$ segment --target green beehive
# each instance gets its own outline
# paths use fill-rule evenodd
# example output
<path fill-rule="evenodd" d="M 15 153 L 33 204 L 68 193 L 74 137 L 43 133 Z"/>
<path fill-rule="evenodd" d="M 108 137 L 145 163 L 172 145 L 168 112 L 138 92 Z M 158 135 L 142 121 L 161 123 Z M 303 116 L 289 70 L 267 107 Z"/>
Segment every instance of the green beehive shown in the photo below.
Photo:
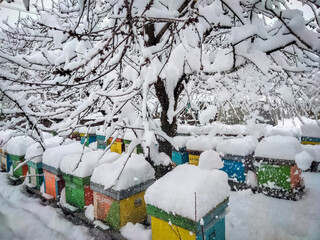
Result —
<path fill-rule="evenodd" d="M 38 162 L 38 163 L 32 161 L 28 161 L 30 162 L 27 162 L 28 167 L 28 174 L 30 175 L 29 179 L 29 183 L 35 186 L 35 188 L 39 190 L 44 180 L 44 177 L 41 175 L 43 175 L 42 162 Z"/>
<path fill-rule="evenodd" d="M 90 188 L 90 176 L 88 177 L 83 177 L 85 178 L 78 177 L 68 174 L 63 173 L 63 177 L 65 181 L 65 186 L 66 202 L 71 205 L 76 207 L 82 210 L 84 210 L 85 206 L 87 206 L 93 203 L 93 194 Z"/>
<path fill-rule="evenodd" d="M 24 156 L 18 156 L 10 154 L 9 153 L 9 157 L 12 163 L 13 171 L 13 176 L 17 178 L 19 178 L 23 176 L 26 176 L 28 171 L 28 167 L 27 165 L 23 165 L 23 166 L 16 169 L 18 165 L 24 161 Z"/>

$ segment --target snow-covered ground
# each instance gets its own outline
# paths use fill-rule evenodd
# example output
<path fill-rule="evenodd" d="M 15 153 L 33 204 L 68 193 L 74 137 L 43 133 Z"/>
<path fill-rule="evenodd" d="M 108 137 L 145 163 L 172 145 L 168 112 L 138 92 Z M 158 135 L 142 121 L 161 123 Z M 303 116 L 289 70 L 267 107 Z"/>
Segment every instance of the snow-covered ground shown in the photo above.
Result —
<path fill-rule="evenodd" d="M 276 199 L 265 196 L 261 194 L 254 194 L 249 190 L 231 193 L 229 206 L 230 212 L 226 218 L 226 238 L 229 240 L 240 240 L 244 239 L 249 240 L 296 240 L 300 239 L 311 240 L 318 240 L 320 236 L 320 173 L 303 173 L 304 180 L 308 191 L 304 199 L 297 201 L 292 201 Z M 22 193 L 24 186 L 12 186 L 8 184 L 5 173 L 0 173 L 0 240 L 14 239 L 75 239 L 80 240 L 95 239 L 90 232 L 88 228 L 80 226 L 76 226 L 64 219 L 63 214 L 61 210 L 39 204 L 39 200 L 28 197 Z M 150 240 L 150 230 L 146 230 L 140 225 L 128 224 L 122 232 L 129 240 Z"/>

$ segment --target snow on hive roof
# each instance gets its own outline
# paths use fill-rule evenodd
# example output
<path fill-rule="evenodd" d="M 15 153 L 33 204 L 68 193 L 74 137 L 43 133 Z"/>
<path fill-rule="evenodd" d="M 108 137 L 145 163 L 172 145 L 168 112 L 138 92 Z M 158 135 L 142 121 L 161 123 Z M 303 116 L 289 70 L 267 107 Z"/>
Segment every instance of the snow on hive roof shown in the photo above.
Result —
<path fill-rule="evenodd" d="M 214 150 L 219 141 L 222 141 L 223 138 L 221 137 L 216 137 L 202 136 L 198 136 L 200 137 L 192 138 L 186 142 L 186 145 L 187 149 L 192 150 L 203 151 L 207 150 L 212 149 Z"/>
<path fill-rule="evenodd" d="M 4 131 L 0 131 L 0 148 L 5 151 L 6 151 L 7 142 L 14 133 L 14 131 L 12 130 L 6 130 Z"/>
<path fill-rule="evenodd" d="M 280 135 L 283 136 L 299 137 L 300 135 L 300 131 L 297 127 L 291 126 L 276 126 L 272 128 L 271 127 L 270 133 L 269 131 L 268 136 Z"/>
<path fill-rule="evenodd" d="M 96 127 L 90 127 L 89 131 L 88 131 L 88 127 L 80 127 L 79 129 L 79 133 L 86 134 L 88 132 L 88 134 L 95 134 L 96 132 Z"/>
<path fill-rule="evenodd" d="M 18 136 L 10 139 L 7 144 L 7 152 L 10 154 L 18 156 L 24 156 L 26 153 L 27 148 L 34 143 L 35 143 L 35 141 L 29 137 L 22 136 Z"/>
<path fill-rule="evenodd" d="M 114 152 L 110 152 L 110 149 L 108 152 L 104 153 L 104 154 L 100 160 L 99 159 L 98 165 L 100 165 L 104 163 L 111 163 L 118 159 L 121 155 L 118 153 Z"/>
<path fill-rule="evenodd" d="M 42 159 L 43 149 L 38 141 L 27 148 L 26 152 L 25 157 L 26 160 L 30 160 L 33 162 L 38 163 L 42 161 Z M 48 138 L 44 140 L 44 144 L 45 148 L 48 148 L 58 146 L 63 140 L 63 138 L 61 137 L 56 136 L 54 137 Z"/>
<path fill-rule="evenodd" d="M 120 190 L 127 189 L 154 178 L 154 170 L 151 166 L 145 159 L 143 155 L 133 153 L 130 157 L 127 163 L 124 168 L 123 167 L 129 155 L 124 153 L 119 159 L 112 163 L 106 163 L 99 166 L 95 169 L 92 175 L 91 180 L 93 182 L 104 186 L 104 189 L 108 189 L 111 188 L 115 190 Z M 121 174 L 122 168 L 123 172 Z"/>
<path fill-rule="evenodd" d="M 218 152 L 220 152 L 224 154 L 229 154 L 243 156 L 247 156 L 251 154 L 255 151 L 258 142 L 256 138 L 252 136 L 247 136 L 242 138 L 228 139 L 218 143 L 217 148 L 216 148 Z"/>
<path fill-rule="evenodd" d="M 95 167 L 97 167 L 99 159 L 103 153 L 103 151 L 91 151 L 93 152 L 88 152 L 84 153 L 81 158 L 81 154 L 70 154 L 64 157 L 61 162 L 60 167 L 61 171 L 64 173 L 83 178 L 86 177 L 91 176 Z"/>
<path fill-rule="evenodd" d="M 255 151 L 255 157 L 271 158 L 275 159 L 290 160 L 295 160 L 295 156 L 302 151 L 302 147 L 301 144 L 298 139 L 294 138 L 295 137 L 284 136 L 274 135 L 276 136 L 272 136 L 264 138 L 260 143 L 259 142 Z"/>
<path fill-rule="evenodd" d="M 145 194 L 145 199 L 146 203 L 157 207 L 169 213 L 176 214 L 194 220 L 195 218 L 195 194 L 196 192 L 197 212 L 197 222 L 219 204 L 229 197 L 230 192 L 230 188 L 228 184 L 228 177 L 226 173 L 220 170 L 203 170 L 196 166 L 186 164 L 177 166 L 176 168 L 158 180 L 148 188 Z"/>
<path fill-rule="evenodd" d="M 59 146 L 47 149 L 45 151 L 43 154 L 43 163 L 47 165 L 55 168 L 58 169 L 60 168 L 60 164 L 63 158 L 68 155 L 71 154 L 79 154 L 81 153 L 83 149 L 83 145 L 80 144 L 82 143 L 76 142 L 74 143 L 73 143 L 66 145 Z"/>
<path fill-rule="evenodd" d="M 311 125 L 312 124 L 308 125 L 301 125 L 301 136 L 310 137 L 320 138 L 320 127 L 316 125 Z"/>
<path fill-rule="evenodd" d="M 178 147 L 183 148 L 181 147 L 186 147 L 186 145 L 187 141 L 193 138 L 192 136 L 177 136 L 173 138 L 173 140 L 177 145 Z"/>

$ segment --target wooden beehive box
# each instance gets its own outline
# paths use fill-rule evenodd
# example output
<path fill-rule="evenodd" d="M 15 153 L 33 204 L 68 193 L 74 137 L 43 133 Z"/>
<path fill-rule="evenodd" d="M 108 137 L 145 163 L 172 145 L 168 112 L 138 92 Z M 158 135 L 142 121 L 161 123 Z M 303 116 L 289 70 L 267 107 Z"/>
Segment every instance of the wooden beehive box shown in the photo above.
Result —
<path fill-rule="evenodd" d="M 146 207 L 144 199 L 145 190 L 153 183 L 154 175 L 155 171 L 145 159 L 143 155 L 132 153 L 131 155 L 123 153 L 119 159 L 111 163 L 105 163 L 95 168 L 91 178 L 90 186 L 94 193 L 94 205 L 95 219 L 101 220 L 106 222 L 113 228 L 118 229 L 130 222 L 136 223 L 144 221 L 146 218 Z"/>
<path fill-rule="evenodd" d="M 258 180 L 258 191 L 262 192 L 270 196 L 285 199 L 298 199 L 303 193 L 304 185 L 300 170 L 295 162 L 295 155 L 302 151 L 300 143 L 296 138 L 283 136 L 272 136 L 264 139 L 257 146 L 254 158 L 254 163 Z"/>
<path fill-rule="evenodd" d="M 147 214 L 151 216 L 152 236 L 152 240 L 176 239 L 178 233 L 181 237 L 181 239 L 188 240 L 216 239 L 222 240 L 225 239 L 225 221 L 226 209 L 228 205 L 228 198 L 202 218 L 204 223 L 202 224 L 198 221 L 192 220 L 175 214 L 169 213 L 161 209 L 151 205 L 147 204 Z"/>
<path fill-rule="evenodd" d="M 217 144 L 216 150 L 218 151 L 222 159 L 224 165 L 221 170 L 226 172 L 228 174 L 228 178 L 229 184 L 232 188 L 234 190 L 240 189 L 248 187 L 247 184 L 247 175 L 249 171 L 254 171 L 253 158 L 253 154 L 258 143 L 258 141 L 255 137 L 251 136 L 247 136 L 240 138 L 228 139 L 224 140 Z"/>
<path fill-rule="evenodd" d="M 225 240 L 225 221 L 226 209 L 228 205 L 228 198 L 230 191 L 227 180 L 227 174 L 219 170 L 203 170 L 199 167 L 185 164 L 176 167 L 175 169 L 158 180 L 151 186 L 147 189 L 145 197 L 147 205 L 147 214 L 151 216 L 152 240 L 175 239 L 180 235 L 180 239 L 189 240 L 216 239 Z"/>
<path fill-rule="evenodd" d="M 200 155 L 203 151 L 208 150 L 210 149 L 215 150 L 217 143 L 223 139 L 222 137 L 199 136 L 199 137 L 189 139 L 186 143 L 186 150 L 188 154 L 189 158 L 189 164 L 198 166 L 199 162 Z"/>
<path fill-rule="evenodd" d="M 313 125 L 302 125 L 301 128 L 301 143 L 305 145 L 316 145 L 320 144 L 320 127 L 315 124 Z"/>
<path fill-rule="evenodd" d="M 90 188 L 90 175 L 89 177 L 85 177 L 83 178 L 64 173 L 63 176 L 64 181 L 65 179 L 65 186 L 66 202 L 71 205 L 76 207 L 82 210 L 84 210 L 86 206 L 88 206 L 93 203 L 93 193 L 91 189 Z"/>
<path fill-rule="evenodd" d="M 123 139 L 117 138 L 110 147 L 110 151 L 113 152 L 114 152 L 121 154 L 124 150 L 124 148 L 122 140 Z M 113 139 L 111 136 L 109 139 L 109 144 L 111 144 L 113 140 Z"/>
<path fill-rule="evenodd" d="M 64 180 L 61 172 L 60 169 L 57 169 L 51 166 L 47 165 L 43 163 L 44 181 L 44 192 L 54 197 L 57 201 L 60 199 L 60 195 L 62 190 L 65 186 L 65 182 Z"/>
<path fill-rule="evenodd" d="M 26 176 L 28 172 L 28 165 L 25 164 L 21 167 L 15 170 L 15 169 L 18 165 L 24 161 L 24 156 L 18 156 L 10 154 L 9 153 L 9 158 L 12 163 L 13 171 L 13 176 L 17 178 L 23 177 L 24 180 L 26 178 L 22 176 Z"/>
<path fill-rule="evenodd" d="M 0 152 L 1 160 L 1 169 L 7 172 L 9 172 L 10 168 L 12 164 L 8 155 L 4 150 L 3 152 L 1 148 L 1 154 Z"/>
<path fill-rule="evenodd" d="M 97 148 L 100 149 L 104 149 L 102 150 L 106 149 L 107 145 L 108 145 L 106 141 L 105 142 L 106 137 L 103 135 L 98 134 L 96 135 L 97 143 Z"/>
<path fill-rule="evenodd" d="M 30 161 L 28 163 L 27 161 L 28 169 L 28 174 L 30 175 L 29 179 L 29 183 L 33 185 L 35 188 L 39 190 L 44 180 L 44 176 L 40 176 L 43 175 L 42 162 L 34 163 L 36 162 Z"/>
<path fill-rule="evenodd" d="M 189 157 L 188 152 L 187 152 L 185 147 L 181 147 L 183 148 L 179 148 L 179 149 L 177 152 L 174 148 L 172 151 L 172 161 L 177 165 L 182 165 L 180 164 L 188 163 L 189 161 Z"/>
<path fill-rule="evenodd" d="M 128 189 L 117 191 L 110 189 L 106 189 L 101 185 L 91 182 L 91 189 L 93 190 L 94 202 L 94 213 L 95 219 L 104 221 L 110 225 L 113 229 L 119 229 L 125 225 L 129 222 L 136 223 L 143 222 L 146 218 L 146 205 L 144 200 L 144 196 L 145 190 L 154 182 L 151 180 L 146 182 L 130 188 Z"/>

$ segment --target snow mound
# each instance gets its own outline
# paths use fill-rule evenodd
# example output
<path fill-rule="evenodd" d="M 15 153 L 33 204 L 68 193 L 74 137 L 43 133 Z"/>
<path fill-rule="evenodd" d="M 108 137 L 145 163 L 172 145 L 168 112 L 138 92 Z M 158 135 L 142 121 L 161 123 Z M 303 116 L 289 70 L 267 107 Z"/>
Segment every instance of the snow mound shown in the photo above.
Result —
<path fill-rule="evenodd" d="M 153 237 L 151 236 L 152 234 L 151 229 L 146 229 L 144 225 L 137 223 L 136 225 L 130 222 L 128 223 L 120 229 L 121 234 L 127 239 L 130 240 L 149 240 Z"/>
<path fill-rule="evenodd" d="M 229 197 L 230 192 L 230 188 L 228 184 L 228 175 L 224 172 L 220 170 L 212 170 L 214 171 L 203 170 L 196 166 L 184 164 L 186 165 L 180 165 L 155 182 L 155 183 L 148 188 L 145 194 L 145 199 L 146 203 L 157 207 L 169 213 L 177 214 L 192 220 L 195 220 L 195 199 L 197 204 L 196 206 L 197 216 L 196 221 L 198 221 L 225 199 Z"/>
<path fill-rule="evenodd" d="M 310 137 L 320 138 L 320 127 L 314 124 L 315 125 L 308 124 L 310 125 L 301 125 L 301 136 Z"/>
<path fill-rule="evenodd" d="M 319 162 L 320 162 L 320 145 L 302 145 L 303 149 L 309 153 L 314 159 L 314 161 Z"/>
<path fill-rule="evenodd" d="M 204 170 L 208 170 L 219 169 L 223 168 L 223 163 L 219 155 L 216 151 L 212 150 L 207 150 L 203 152 L 200 155 L 198 167 Z"/>
<path fill-rule="evenodd" d="M 186 147 L 186 145 L 187 141 L 193 138 L 192 136 L 177 136 L 173 138 L 173 140 L 179 148 Z"/>
<path fill-rule="evenodd" d="M 82 143 L 76 142 L 69 144 L 50 148 L 45 150 L 45 152 L 43 154 L 43 163 L 47 165 L 55 168 L 58 169 L 60 168 L 60 164 L 63 158 L 68 155 L 73 154 L 79 154 L 81 153 L 83 149 L 83 145 L 80 144 Z"/>
<path fill-rule="evenodd" d="M 3 130 L 5 131 L 0 131 L 0 148 L 4 151 L 6 151 L 7 142 L 14 133 L 14 131 L 12 130 Z"/>
<path fill-rule="evenodd" d="M 300 169 L 304 170 L 304 171 L 310 168 L 311 163 L 314 161 L 314 157 L 305 150 L 295 156 L 295 161 Z"/>
<path fill-rule="evenodd" d="M 256 150 L 255 151 L 255 157 L 259 157 L 270 158 L 286 160 L 295 160 L 295 156 L 302 151 L 302 147 L 300 142 L 296 138 L 288 136 L 283 136 L 275 135 L 277 136 L 272 136 L 264 138 L 257 146 Z"/>
<path fill-rule="evenodd" d="M 100 165 L 104 163 L 111 163 L 117 160 L 121 155 L 118 153 L 114 152 L 110 152 L 110 149 L 108 152 L 104 153 L 104 154 L 101 158 L 98 163 L 98 165 Z"/>
<path fill-rule="evenodd" d="M 243 156 L 247 156 L 253 153 L 255 150 L 258 144 L 258 142 L 256 138 L 252 136 L 247 136 L 242 138 L 228 139 L 218 143 L 217 148 L 216 148 L 218 152 L 220 152 L 224 154 L 229 154 Z"/>
<path fill-rule="evenodd" d="M 29 137 L 22 136 L 18 136 L 10 139 L 7 144 L 7 152 L 10 154 L 18 156 L 24 156 L 26 153 L 28 147 L 35 143 L 35 141 Z"/>
<path fill-rule="evenodd" d="M 288 126 L 284 125 L 286 126 L 276 126 L 270 129 L 268 135 L 269 136 L 281 135 L 282 136 L 289 136 L 298 138 L 300 135 L 300 129 L 297 127 L 292 126 Z"/>
<path fill-rule="evenodd" d="M 187 149 L 191 150 L 202 151 L 208 150 L 210 149 L 215 150 L 218 143 L 224 139 L 221 137 L 216 137 L 202 136 L 198 136 L 200 137 L 193 138 L 187 141 L 186 144 Z"/>
<path fill-rule="evenodd" d="M 60 166 L 60 170 L 64 173 L 83 178 L 86 177 L 91 176 L 93 172 L 94 168 L 98 166 L 98 162 L 103 153 L 103 151 L 91 151 L 93 152 L 88 152 L 81 154 L 71 154 L 64 157 L 61 162 Z"/>
<path fill-rule="evenodd" d="M 27 148 L 25 156 L 25 159 L 33 162 L 38 163 L 42 161 L 42 159 L 43 149 L 38 141 Z M 59 144 L 61 144 L 63 140 L 63 138 L 58 136 L 54 137 L 48 138 L 44 140 L 44 147 L 47 148 L 59 146 Z"/>
<path fill-rule="evenodd" d="M 133 153 L 129 158 L 129 154 L 124 154 L 116 161 L 112 163 L 106 163 L 99 166 L 95 169 L 92 175 L 91 180 L 93 182 L 104 186 L 104 189 L 108 189 L 111 188 L 115 190 L 120 190 L 127 189 L 154 178 L 155 171 L 149 163 L 145 159 L 143 155 Z"/>

